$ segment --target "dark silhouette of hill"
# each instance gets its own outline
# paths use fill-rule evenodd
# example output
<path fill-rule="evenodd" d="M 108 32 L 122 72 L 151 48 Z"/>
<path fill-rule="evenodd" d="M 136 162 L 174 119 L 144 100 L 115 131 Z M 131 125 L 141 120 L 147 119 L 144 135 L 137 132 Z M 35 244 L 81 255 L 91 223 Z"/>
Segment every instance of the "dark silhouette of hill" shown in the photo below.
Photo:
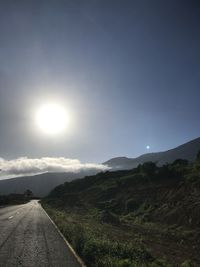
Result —
<path fill-rule="evenodd" d="M 158 166 L 161 166 L 166 163 L 171 163 L 175 160 L 179 158 L 188 160 L 189 161 L 194 161 L 197 154 L 200 149 L 200 138 L 198 138 L 193 140 L 168 151 L 153 153 L 148 153 L 135 158 L 119 157 L 113 158 L 103 163 L 104 164 L 114 169 L 131 169 L 136 167 L 140 164 L 143 164 L 144 162 L 151 161 L 157 163 Z"/>
<path fill-rule="evenodd" d="M 132 170 L 128 170 L 100 173 L 94 176 L 90 176 L 60 185 L 51 192 L 47 198 L 53 198 L 55 202 L 59 198 L 59 204 L 84 207 L 93 206 L 101 210 L 106 210 L 118 214 L 122 214 L 132 212 L 140 212 L 142 216 L 145 215 L 148 219 L 165 222 L 189 225 L 196 225 L 200 226 L 199 213 L 200 215 L 200 206 L 199 202 L 200 196 L 200 161 L 190 164 L 185 160 L 177 159 L 174 163 L 165 165 L 158 167 L 152 162 L 147 162 Z"/>
<path fill-rule="evenodd" d="M 113 262 L 113 266 L 120 266 L 124 259 L 125 266 L 133 266 L 131 256 L 134 252 L 123 254 L 123 244 L 131 244 L 135 239 L 134 249 L 138 246 L 139 251 L 143 251 L 137 259 L 147 266 L 161 266 L 156 264 L 151 265 L 148 261 L 149 256 L 143 248 L 151 252 L 150 258 L 166 259 L 162 266 L 200 266 L 199 254 L 200 240 L 200 156 L 200 137 L 174 149 L 165 152 L 146 154 L 136 159 L 116 158 L 106 163 L 114 169 L 125 169 L 104 172 L 62 184 L 53 189 L 49 195 L 42 200 L 42 202 L 65 235 L 73 243 L 88 266 L 94 266 L 94 262 Z M 109 256 L 114 247 L 113 258 Z M 145 259 L 139 257 L 146 254 Z M 137 168 L 131 168 L 136 164 Z M 99 250 L 100 254 L 94 254 Z"/>
<path fill-rule="evenodd" d="M 189 266 L 200 266 L 199 254 L 200 236 L 200 153 L 197 158 L 192 164 L 185 160 L 178 159 L 171 164 L 166 164 L 158 168 L 154 162 L 147 162 L 138 166 L 137 168 L 130 170 L 109 171 L 92 176 L 90 176 L 60 185 L 53 190 L 42 202 L 48 207 L 63 231 L 67 233 L 67 237 L 73 239 L 75 234 L 76 239 L 80 241 L 80 235 L 76 236 L 76 232 L 81 232 L 83 236 L 81 251 L 85 261 L 89 266 L 93 266 L 94 262 L 85 252 L 84 247 L 88 248 L 91 243 L 91 235 L 95 232 L 93 239 L 94 246 L 98 248 L 99 242 L 99 236 L 95 230 L 100 228 L 102 231 L 101 235 L 106 237 L 110 240 L 117 240 L 121 244 L 132 241 L 134 235 L 138 241 L 138 233 L 145 246 L 151 250 L 153 256 L 165 257 L 172 265 L 161 265 L 164 266 L 183 266 L 189 258 L 194 265 L 186 265 Z M 74 220 L 74 225 L 81 223 L 77 231 L 70 230 L 72 218 Z M 101 248 L 105 253 L 100 254 L 98 260 L 109 253 L 109 247 L 106 251 Z M 160 265 L 147 265 L 145 266 L 160 266 Z M 120 246 L 117 251 L 120 255 Z M 93 232 L 89 230 L 95 228 Z M 93 254 L 98 249 L 94 249 Z M 129 259 L 131 256 L 126 254 Z M 60 215 L 61 211 L 63 218 Z"/>
<path fill-rule="evenodd" d="M 81 171 L 83 172 L 75 173 L 45 173 L 37 175 L 32 176 L 20 177 L 2 180 L 0 180 L 0 195 L 7 195 L 12 193 L 16 193 L 20 194 L 24 193 L 27 189 L 31 190 L 33 192 L 34 196 L 41 197 L 42 197 L 48 194 L 54 187 L 67 181 L 71 181 L 75 179 L 83 177 L 88 174 L 96 173 L 94 172 L 87 172 Z"/>

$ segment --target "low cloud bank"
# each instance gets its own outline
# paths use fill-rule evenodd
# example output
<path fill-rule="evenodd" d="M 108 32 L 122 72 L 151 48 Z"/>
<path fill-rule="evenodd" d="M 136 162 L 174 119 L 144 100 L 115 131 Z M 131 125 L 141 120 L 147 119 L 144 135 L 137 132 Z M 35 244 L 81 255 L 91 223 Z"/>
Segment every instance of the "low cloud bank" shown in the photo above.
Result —
<path fill-rule="evenodd" d="M 24 157 L 21 158 L 10 160 L 6 160 L 0 157 L 0 179 L 5 179 L 14 177 L 27 176 L 39 174 L 47 172 L 72 172 L 77 173 L 81 171 L 89 172 L 90 171 L 97 171 L 95 172 L 105 171 L 110 168 L 102 164 L 88 163 L 82 163 L 76 159 L 69 159 L 62 157 L 44 157 L 35 159 Z"/>

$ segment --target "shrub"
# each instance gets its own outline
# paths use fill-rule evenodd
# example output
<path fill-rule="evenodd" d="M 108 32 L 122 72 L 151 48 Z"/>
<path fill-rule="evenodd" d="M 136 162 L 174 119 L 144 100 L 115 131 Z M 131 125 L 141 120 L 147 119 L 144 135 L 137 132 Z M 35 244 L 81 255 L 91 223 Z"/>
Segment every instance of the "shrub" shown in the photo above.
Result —
<path fill-rule="evenodd" d="M 139 206 L 139 202 L 138 204 L 134 199 L 130 198 L 132 199 L 128 199 L 126 202 L 126 210 L 129 212 L 136 210 Z"/>
<path fill-rule="evenodd" d="M 115 259 L 114 262 L 121 262 L 120 265 L 115 265 L 118 266 L 131 266 L 135 263 L 142 262 L 149 262 L 154 261 L 152 257 L 145 249 L 139 248 L 134 244 L 129 243 L 125 243 L 113 242 L 109 240 L 101 240 L 93 238 L 86 242 L 86 243 L 82 252 L 83 257 L 85 261 L 88 265 L 89 267 L 91 263 L 96 263 L 98 264 L 103 261 L 107 263 L 107 265 L 101 265 L 102 266 L 109 266 L 108 262 L 113 262 L 113 259 Z M 116 266 L 114 265 L 109 265 L 112 266 Z M 100 266 L 100 265 L 96 265 L 96 266 Z M 124 265 L 121 264 L 123 263 Z"/>
<path fill-rule="evenodd" d="M 142 164 L 140 168 L 142 169 L 140 170 L 150 176 L 154 175 L 157 169 L 156 163 L 152 162 L 146 162 Z"/>
<path fill-rule="evenodd" d="M 187 260 L 183 262 L 180 267 L 193 267 L 193 265 L 190 260 Z"/>
<path fill-rule="evenodd" d="M 113 213 L 109 211 L 104 210 L 102 211 L 101 211 L 98 217 L 99 221 L 103 223 L 114 224 L 119 224 L 120 222 L 119 218 Z"/>

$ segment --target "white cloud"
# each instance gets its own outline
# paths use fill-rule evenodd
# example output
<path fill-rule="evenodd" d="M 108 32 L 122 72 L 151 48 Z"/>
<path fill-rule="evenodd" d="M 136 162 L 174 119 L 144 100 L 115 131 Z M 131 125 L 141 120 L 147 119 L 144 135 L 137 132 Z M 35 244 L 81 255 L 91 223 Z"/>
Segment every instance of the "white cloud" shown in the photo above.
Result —
<path fill-rule="evenodd" d="M 10 160 L 6 160 L 0 157 L 0 168 L 1 170 L 0 175 L 0 179 L 4 179 L 13 177 L 22 176 L 26 176 L 38 174 L 48 172 L 74 172 L 76 173 L 82 171 L 92 171 L 96 172 L 105 171 L 110 168 L 102 164 L 88 163 L 82 163 L 76 159 L 69 159 L 62 157 L 52 157 L 32 158 L 22 157 L 16 159 Z"/>

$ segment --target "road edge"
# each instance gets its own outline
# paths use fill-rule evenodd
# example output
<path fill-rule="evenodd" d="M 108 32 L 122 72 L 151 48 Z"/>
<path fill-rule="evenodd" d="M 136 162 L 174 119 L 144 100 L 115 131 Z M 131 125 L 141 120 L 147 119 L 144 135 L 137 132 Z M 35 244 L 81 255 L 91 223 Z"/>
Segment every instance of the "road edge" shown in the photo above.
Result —
<path fill-rule="evenodd" d="M 58 227 L 48 214 L 44 208 L 43 208 L 41 204 L 40 205 L 41 207 L 47 216 L 50 220 L 53 225 L 61 237 L 62 238 L 69 249 L 80 265 L 82 267 L 87 267 L 80 257 L 77 254 L 73 248 L 70 244 L 66 239 L 59 229 Z"/>

